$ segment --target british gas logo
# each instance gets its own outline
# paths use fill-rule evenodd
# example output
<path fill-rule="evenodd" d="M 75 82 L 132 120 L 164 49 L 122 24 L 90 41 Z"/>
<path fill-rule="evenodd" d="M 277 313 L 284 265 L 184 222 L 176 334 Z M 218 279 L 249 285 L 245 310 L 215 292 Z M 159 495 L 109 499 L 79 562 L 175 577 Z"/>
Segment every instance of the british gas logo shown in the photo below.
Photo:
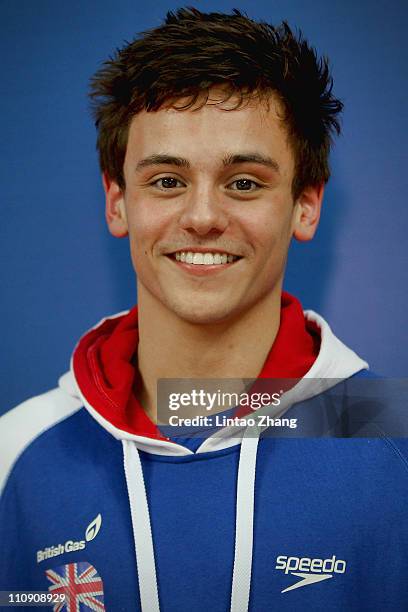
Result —
<path fill-rule="evenodd" d="M 288 556 L 277 556 L 275 569 L 280 570 L 287 574 L 301 578 L 297 582 L 282 590 L 281 594 L 295 589 L 333 578 L 335 574 L 343 574 L 346 572 L 347 564 L 345 560 L 339 559 L 334 555 L 330 558 L 324 559 L 320 558 L 316 558 Z"/>
<path fill-rule="evenodd" d="M 85 549 L 86 545 L 98 535 L 102 524 L 102 519 L 101 514 L 98 514 L 87 527 L 85 531 L 85 539 L 78 540 L 68 539 L 63 543 L 56 544 L 37 551 L 36 555 L 37 559 L 37 563 L 60 555 L 66 553 L 74 552 Z"/>
<path fill-rule="evenodd" d="M 102 518 L 100 514 L 97 515 L 97 516 L 88 526 L 85 533 L 85 539 L 88 543 L 89 542 L 95 538 L 99 532 L 102 522 Z"/>

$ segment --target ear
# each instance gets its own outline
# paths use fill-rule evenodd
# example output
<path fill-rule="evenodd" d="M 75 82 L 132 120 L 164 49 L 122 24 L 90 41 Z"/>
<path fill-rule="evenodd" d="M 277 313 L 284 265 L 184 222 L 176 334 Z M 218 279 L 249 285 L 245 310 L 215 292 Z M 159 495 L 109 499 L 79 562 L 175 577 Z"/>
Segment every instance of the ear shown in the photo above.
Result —
<path fill-rule="evenodd" d="M 126 212 L 124 198 L 124 194 L 122 190 L 115 181 L 111 180 L 105 172 L 102 176 L 102 180 L 105 193 L 105 198 L 106 202 L 105 209 L 105 216 L 108 227 L 111 234 L 116 237 L 123 237 L 128 235 L 128 228 Z"/>
<path fill-rule="evenodd" d="M 320 184 L 315 186 L 306 187 L 297 200 L 295 206 L 294 224 L 293 235 L 298 241 L 308 241 L 312 239 L 317 229 L 320 217 L 324 191 L 324 185 Z"/>

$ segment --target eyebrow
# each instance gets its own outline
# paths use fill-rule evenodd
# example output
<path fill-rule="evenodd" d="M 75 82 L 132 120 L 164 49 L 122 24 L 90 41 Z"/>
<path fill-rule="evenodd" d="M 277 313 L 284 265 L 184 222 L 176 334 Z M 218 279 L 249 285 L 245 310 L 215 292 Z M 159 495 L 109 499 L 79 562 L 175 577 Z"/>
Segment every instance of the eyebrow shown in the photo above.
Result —
<path fill-rule="evenodd" d="M 222 161 L 224 167 L 246 163 L 253 163 L 265 166 L 274 170 L 279 173 L 279 165 L 273 158 L 256 153 L 242 153 L 240 154 L 230 154 L 224 157 Z M 167 165 L 171 165 L 183 168 L 190 168 L 191 166 L 190 162 L 185 158 L 175 156 L 167 154 L 153 154 L 139 161 L 136 166 L 136 172 L 148 166 Z"/>
<path fill-rule="evenodd" d="M 223 159 L 223 165 L 228 166 L 245 163 L 253 163 L 263 165 L 273 169 L 277 172 L 279 172 L 279 165 L 276 160 L 266 156 L 256 153 L 245 153 L 241 154 L 233 154 L 228 156 Z"/>
<path fill-rule="evenodd" d="M 166 154 L 154 154 L 139 161 L 136 166 L 136 172 L 148 166 L 163 165 L 172 165 L 178 167 L 190 168 L 190 164 L 187 159 Z"/>

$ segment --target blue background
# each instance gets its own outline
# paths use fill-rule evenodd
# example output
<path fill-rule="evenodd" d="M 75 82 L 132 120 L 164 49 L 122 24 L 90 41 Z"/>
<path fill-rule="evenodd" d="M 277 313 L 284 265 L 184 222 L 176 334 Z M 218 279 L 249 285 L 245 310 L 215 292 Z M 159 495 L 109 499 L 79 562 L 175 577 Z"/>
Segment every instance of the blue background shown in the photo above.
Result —
<path fill-rule="evenodd" d="M 54 386 L 59 375 L 68 369 L 70 355 L 79 336 L 102 317 L 129 307 L 136 301 L 135 280 L 128 253 L 128 242 L 111 237 L 104 224 L 104 203 L 95 150 L 95 132 L 86 95 L 89 79 L 104 59 L 138 31 L 159 25 L 166 11 L 184 5 L 161 1 L 101 0 L 58 2 L 52 0 L 1 2 L 1 54 L 3 67 L 1 81 L 1 186 L 2 332 L 1 371 L 3 383 L 0 413 L 24 399 Z M 331 58 L 336 94 L 344 101 L 343 132 L 332 154 L 332 179 L 327 187 L 323 215 L 318 234 L 312 243 L 292 245 L 285 287 L 301 299 L 305 308 L 315 309 L 327 319 L 338 336 L 369 361 L 375 371 L 391 376 L 406 376 L 406 286 L 408 213 L 406 200 L 408 168 L 405 142 L 407 133 L 407 3 L 395 1 L 259 0 L 253 3 L 234 1 L 197 1 L 193 4 L 203 10 L 228 11 L 234 7 L 274 23 L 286 18 L 292 26 L 299 26 L 318 50 Z"/>

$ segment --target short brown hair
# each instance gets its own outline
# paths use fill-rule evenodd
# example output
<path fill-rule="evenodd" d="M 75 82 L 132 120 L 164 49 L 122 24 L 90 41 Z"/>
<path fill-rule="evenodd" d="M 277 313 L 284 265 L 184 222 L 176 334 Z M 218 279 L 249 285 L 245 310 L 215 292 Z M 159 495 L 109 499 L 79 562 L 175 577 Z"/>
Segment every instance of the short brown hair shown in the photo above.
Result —
<path fill-rule="evenodd" d="M 342 103 L 332 95 L 332 82 L 326 57 L 318 58 L 316 51 L 303 37 L 300 31 L 296 36 L 285 21 L 276 28 L 268 23 L 254 21 L 235 9 L 231 15 L 219 13 L 203 13 L 194 8 L 184 8 L 167 14 L 164 25 L 140 34 L 133 42 L 127 44 L 105 63 L 91 80 L 91 96 L 98 134 L 97 144 L 101 169 L 124 190 L 125 186 L 123 171 L 130 121 L 141 110 L 156 111 L 167 101 L 187 97 L 190 102 L 182 108 L 190 108 L 202 99 L 205 105 L 210 87 L 221 84 L 228 96 L 239 92 L 241 102 L 246 96 L 275 94 L 281 102 L 295 161 L 295 174 L 292 186 L 293 195 L 296 199 L 306 186 L 327 182 L 330 175 L 328 158 L 333 134 L 341 132 L 337 116 L 343 108 Z"/>

